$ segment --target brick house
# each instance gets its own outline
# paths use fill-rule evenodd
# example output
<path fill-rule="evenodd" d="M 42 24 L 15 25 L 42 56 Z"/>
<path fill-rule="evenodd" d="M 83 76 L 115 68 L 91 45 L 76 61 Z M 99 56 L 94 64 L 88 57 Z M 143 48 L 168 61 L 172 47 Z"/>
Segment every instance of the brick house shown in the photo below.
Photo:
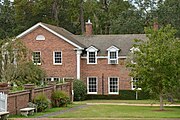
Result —
<path fill-rule="evenodd" d="M 86 24 L 86 31 L 85 35 L 75 35 L 62 28 L 55 26 L 43 23 L 38 23 L 24 32 L 17 36 L 17 38 L 21 39 L 27 47 L 33 52 L 32 59 L 35 64 L 39 65 L 46 71 L 47 75 L 46 80 L 55 81 L 68 77 L 74 77 L 72 78 L 83 80 L 87 87 L 87 94 L 101 94 L 105 95 L 114 94 L 119 94 L 119 90 L 128 90 L 133 89 L 134 85 L 132 85 L 132 79 L 129 75 L 128 76 L 129 72 L 125 65 L 125 60 L 132 47 L 133 41 L 135 39 L 146 39 L 146 36 L 143 34 L 138 34 L 116 35 L 93 35 L 92 24 L 89 20 Z"/>

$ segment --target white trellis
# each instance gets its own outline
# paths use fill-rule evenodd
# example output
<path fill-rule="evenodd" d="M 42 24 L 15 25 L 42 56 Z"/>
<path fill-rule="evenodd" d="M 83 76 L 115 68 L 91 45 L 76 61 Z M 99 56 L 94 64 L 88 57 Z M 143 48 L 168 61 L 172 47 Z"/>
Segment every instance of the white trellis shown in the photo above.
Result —
<path fill-rule="evenodd" d="M 7 94 L 1 93 L 0 94 L 0 112 L 6 112 L 7 110 Z"/>

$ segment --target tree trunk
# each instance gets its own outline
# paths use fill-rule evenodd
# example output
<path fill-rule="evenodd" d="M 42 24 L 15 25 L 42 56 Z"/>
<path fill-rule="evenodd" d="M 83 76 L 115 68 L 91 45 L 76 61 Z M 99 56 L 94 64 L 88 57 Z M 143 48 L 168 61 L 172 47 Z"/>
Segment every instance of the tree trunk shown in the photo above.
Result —
<path fill-rule="evenodd" d="M 82 34 L 84 34 L 84 15 L 83 4 L 83 0 L 81 0 L 80 7 L 80 16 L 81 30 Z"/>
<path fill-rule="evenodd" d="M 164 109 L 163 102 L 163 95 L 164 94 L 160 93 L 160 110 L 163 110 Z"/>

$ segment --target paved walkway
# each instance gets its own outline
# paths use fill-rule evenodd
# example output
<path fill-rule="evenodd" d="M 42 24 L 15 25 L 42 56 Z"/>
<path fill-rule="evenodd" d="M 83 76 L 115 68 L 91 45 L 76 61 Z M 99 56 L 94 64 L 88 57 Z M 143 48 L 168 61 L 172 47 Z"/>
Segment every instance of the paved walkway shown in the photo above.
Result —
<path fill-rule="evenodd" d="M 42 116 L 36 117 L 39 118 L 47 118 L 47 117 L 60 115 L 65 113 L 68 112 L 74 111 L 78 109 L 87 107 L 89 105 L 82 105 L 74 107 L 68 109 L 55 112 L 47 114 L 46 114 Z"/>
<path fill-rule="evenodd" d="M 134 106 L 159 106 L 159 104 L 136 104 L 122 103 L 85 103 L 88 105 L 121 105 Z M 163 106 L 180 106 L 180 104 L 166 104 Z"/>

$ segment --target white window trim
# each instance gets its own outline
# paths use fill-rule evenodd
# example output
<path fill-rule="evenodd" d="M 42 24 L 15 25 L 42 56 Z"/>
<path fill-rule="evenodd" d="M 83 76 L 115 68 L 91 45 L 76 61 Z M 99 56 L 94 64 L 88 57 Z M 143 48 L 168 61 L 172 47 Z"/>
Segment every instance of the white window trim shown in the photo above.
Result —
<path fill-rule="evenodd" d="M 53 51 L 53 65 L 62 65 L 62 51 Z M 55 52 L 61 52 L 61 63 L 55 63 Z"/>
<path fill-rule="evenodd" d="M 113 51 L 109 50 L 108 53 L 108 64 L 113 64 L 109 61 L 112 60 L 116 60 L 116 64 L 118 64 L 118 56 L 118 51 Z M 115 59 L 110 59 L 110 52 L 116 52 L 116 56 L 117 58 Z"/>
<path fill-rule="evenodd" d="M 98 77 L 92 76 L 88 77 L 87 78 L 87 94 L 97 94 L 98 92 Z M 97 92 L 89 92 L 89 78 L 96 78 L 96 88 Z"/>
<path fill-rule="evenodd" d="M 45 36 L 43 35 L 37 35 L 36 38 L 37 41 L 44 41 L 45 40 Z"/>
<path fill-rule="evenodd" d="M 33 51 L 33 53 L 36 52 L 40 52 L 40 63 L 34 63 L 34 59 L 32 54 L 32 60 L 35 66 L 36 65 L 41 65 L 42 60 L 41 62 L 42 58 L 41 60 L 41 51 Z"/>
<path fill-rule="evenodd" d="M 108 94 L 113 95 L 118 95 L 119 94 L 119 77 L 108 77 Z M 117 78 L 118 82 L 118 89 L 117 87 L 118 91 L 118 92 L 110 92 L 110 78 Z"/>
<path fill-rule="evenodd" d="M 133 87 L 133 77 L 131 77 L 131 89 L 134 90 L 143 90 L 140 88 L 136 88 L 138 89 L 134 88 Z"/>
<path fill-rule="evenodd" d="M 87 58 L 86 56 L 87 60 L 87 64 L 97 64 L 97 53 L 98 49 L 93 46 L 90 46 L 90 47 L 86 49 L 87 53 Z M 95 63 L 90 63 L 89 60 L 89 52 L 95 52 Z"/>
<path fill-rule="evenodd" d="M 97 64 L 97 51 L 88 51 L 87 54 L 87 64 Z M 89 60 L 89 52 L 95 52 L 95 63 L 90 63 Z"/>
<path fill-rule="evenodd" d="M 113 64 L 109 62 L 111 61 L 109 60 L 116 60 L 116 64 L 118 64 L 118 60 L 119 56 L 118 53 L 119 49 L 115 46 L 114 45 L 112 46 L 107 49 L 108 53 L 108 64 Z M 110 59 L 110 52 L 116 52 L 116 59 Z"/>

